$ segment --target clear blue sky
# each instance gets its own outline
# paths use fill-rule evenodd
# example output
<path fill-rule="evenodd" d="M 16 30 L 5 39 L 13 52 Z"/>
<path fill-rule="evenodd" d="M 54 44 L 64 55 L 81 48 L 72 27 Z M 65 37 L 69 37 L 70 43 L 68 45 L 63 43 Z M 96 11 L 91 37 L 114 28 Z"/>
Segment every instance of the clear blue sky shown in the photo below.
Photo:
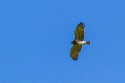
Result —
<path fill-rule="evenodd" d="M 0 83 L 125 83 L 125 23 L 125 0 L 0 0 Z M 85 45 L 80 53 L 78 61 L 73 61 L 70 57 L 70 49 L 72 46 L 70 42 L 74 39 L 74 31 L 76 27 L 79 22 L 85 22 L 85 40 L 90 40 L 92 45 Z"/>

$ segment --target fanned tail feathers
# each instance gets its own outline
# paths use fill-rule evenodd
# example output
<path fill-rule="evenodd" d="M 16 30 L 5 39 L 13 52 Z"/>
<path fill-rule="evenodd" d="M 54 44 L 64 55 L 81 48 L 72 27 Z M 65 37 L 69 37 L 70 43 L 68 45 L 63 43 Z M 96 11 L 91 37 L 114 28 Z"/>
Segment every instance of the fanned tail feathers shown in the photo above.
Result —
<path fill-rule="evenodd" d="M 86 41 L 86 45 L 87 43 L 89 46 L 90 42 L 91 41 Z"/>

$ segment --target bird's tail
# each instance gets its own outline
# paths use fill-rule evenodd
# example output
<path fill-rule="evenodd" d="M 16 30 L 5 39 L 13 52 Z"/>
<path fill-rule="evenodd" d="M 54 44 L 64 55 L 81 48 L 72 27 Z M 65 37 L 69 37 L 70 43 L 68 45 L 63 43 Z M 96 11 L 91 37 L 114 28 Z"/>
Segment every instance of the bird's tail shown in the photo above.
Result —
<path fill-rule="evenodd" d="M 90 42 L 91 41 L 86 41 L 86 45 L 87 43 L 89 46 Z"/>

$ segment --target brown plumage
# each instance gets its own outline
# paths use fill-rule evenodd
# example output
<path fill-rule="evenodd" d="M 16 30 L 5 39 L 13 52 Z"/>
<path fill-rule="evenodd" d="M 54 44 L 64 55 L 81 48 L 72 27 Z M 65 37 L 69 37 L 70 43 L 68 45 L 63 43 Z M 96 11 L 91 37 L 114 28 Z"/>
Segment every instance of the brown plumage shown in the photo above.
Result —
<path fill-rule="evenodd" d="M 74 32 L 75 36 L 75 40 L 71 42 L 73 45 L 73 46 L 70 51 L 70 56 L 71 56 L 73 60 L 77 60 L 78 58 L 79 53 L 81 50 L 82 46 L 83 45 L 78 42 L 80 41 L 84 41 L 84 26 L 85 28 L 84 23 L 79 23 Z M 90 44 L 89 40 L 88 42 L 84 42 L 83 44 Z"/>

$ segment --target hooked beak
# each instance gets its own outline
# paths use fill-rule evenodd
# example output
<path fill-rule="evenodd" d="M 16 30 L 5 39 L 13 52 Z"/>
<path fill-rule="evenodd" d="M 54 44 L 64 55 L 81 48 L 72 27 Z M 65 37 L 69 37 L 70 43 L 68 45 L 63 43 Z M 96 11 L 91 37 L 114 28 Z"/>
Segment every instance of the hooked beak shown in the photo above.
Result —
<path fill-rule="evenodd" d="M 70 43 L 73 44 L 73 41 Z"/>

